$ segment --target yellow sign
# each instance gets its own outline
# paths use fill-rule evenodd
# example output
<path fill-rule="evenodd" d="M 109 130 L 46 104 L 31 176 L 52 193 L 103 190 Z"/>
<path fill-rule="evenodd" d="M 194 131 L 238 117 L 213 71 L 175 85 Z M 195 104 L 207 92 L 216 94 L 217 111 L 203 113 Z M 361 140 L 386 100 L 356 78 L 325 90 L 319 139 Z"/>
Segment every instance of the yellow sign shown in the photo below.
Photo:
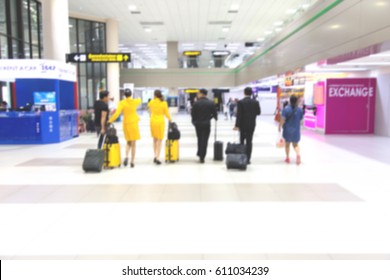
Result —
<path fill-rule="evenodd" d="M 185 93 L 192 94 L 197 93 L 200 91 L 197 89 L 187 89 L 186 88 Z"/>
<path fill-rule="evenodd" d="M 91 62 L 127 62 L 130 60 L 130 56 L 126 54 L 112 54 L 106 53 L 108 54 L 88 54 L 88 61 Z"/>
<path fill-rule="evenodd" d="M 199 56 L 201 55 L 201 51 L 185 51 L 183 52 L 184 56 Z"/>

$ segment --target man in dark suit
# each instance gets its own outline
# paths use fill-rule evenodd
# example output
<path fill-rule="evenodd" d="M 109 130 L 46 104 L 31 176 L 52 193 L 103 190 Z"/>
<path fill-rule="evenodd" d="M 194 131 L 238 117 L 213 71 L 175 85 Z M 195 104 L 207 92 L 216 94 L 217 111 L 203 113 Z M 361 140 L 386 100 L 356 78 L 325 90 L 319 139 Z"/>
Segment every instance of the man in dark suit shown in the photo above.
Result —
<path fill-rule="evenodd" d="M 257 116 L 261 114 L 260 103 L 256 100 L 252 99 L 252 88 L 248 87 L 244 89 L 244 93 L 245 97 L 237 103 L 237 110 L 236 123 L 234 129 L 240 131 L 240 144 L 246 144 L 248 164 L 250 164 L 251 155 L 252 151 L 252 141 L 255 128 L 256 124 L 256 120 Z"/>
<path fill-rule="evenodd" d="M 206 157 L 208 141 L 210 133 L 210 120 L 214 117 L 217 121 L 217 113 L 215 104 L 207 98 L 207 90 L 201 89 L 197 96 L 197 100 L 194 104 L 191 113 L 192 118 L 192 122 L 196 129 L 196 131 L 198 146 L 197 156 L 199 157 L 200 163 L 204 163 L 205 155 Z"/>

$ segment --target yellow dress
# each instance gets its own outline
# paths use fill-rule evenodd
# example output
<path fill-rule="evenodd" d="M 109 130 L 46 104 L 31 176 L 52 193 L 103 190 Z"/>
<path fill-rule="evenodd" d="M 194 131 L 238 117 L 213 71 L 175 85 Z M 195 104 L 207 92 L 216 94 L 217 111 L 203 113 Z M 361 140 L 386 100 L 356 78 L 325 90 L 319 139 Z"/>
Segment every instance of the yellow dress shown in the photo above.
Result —
<path fill-rule="evenodd" d="M 165 125 L 164 116 L 170 121 L 171 121 L 171 117 L 169 112 L 167 103 L 166 101 L 162 101 L 157 98 L 155 98 L 149 102 L 148 107 L 151 113 L 150 124 L 151 133 L 152 137 L 161 140 L 164 138 Z"/>
<path fill-rule="evenodd" d="M 110 123 L 116 120 L 120 115 L 123 112 L 124 117 L 123 122 L 123 128 L 124 134 L 126 141 L 134 141 L 140 139 L 140 133 L 138 124 L 140 119 L 137 113 L 137 108 L 141 103 L 141 99 L 139 98 L 134 99 L 129 97 L 119 102 L 117 109 L 115 113 L 109 120 Z"/>

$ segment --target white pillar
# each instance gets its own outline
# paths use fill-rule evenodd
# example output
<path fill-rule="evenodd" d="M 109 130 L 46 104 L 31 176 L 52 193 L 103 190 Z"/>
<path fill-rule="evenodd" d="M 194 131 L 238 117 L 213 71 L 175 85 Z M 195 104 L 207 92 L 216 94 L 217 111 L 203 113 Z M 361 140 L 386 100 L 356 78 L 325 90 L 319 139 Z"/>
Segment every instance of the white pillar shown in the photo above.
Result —
<path fill-rule="evenodd" d="M 66 62 L 66 53 L 69 53 L 70 44 L 69 35 L 69 15 L 68 0 L 41 0 L 42 4 L 43 32 L 43 43 L 44 53 L 43 58 Z"/>
<path fill-rule="evenodd" d="M 120 70 L 119 63 L 108 63 L 107 72 L 107 78 L 108 90 L 110 93 L 110 95 L 114 97 L 114 104 L 118 104 L 120 96 Z M 117 53 L 118 51 L 119 40 L 118 27 L 117 21 L 113 19 L 108 19 L 106 23 L 106 28 L 107 48 L 107 52 Z"/>
<path fill-rule="evenodd" d="M 170 68 L 177 68 L 179 67 L 178 62 L 179 57 L 178 52 L 178 42 L 176 41 L 170 41 L 168 42 L 167 43 L 167 67 Z"/>

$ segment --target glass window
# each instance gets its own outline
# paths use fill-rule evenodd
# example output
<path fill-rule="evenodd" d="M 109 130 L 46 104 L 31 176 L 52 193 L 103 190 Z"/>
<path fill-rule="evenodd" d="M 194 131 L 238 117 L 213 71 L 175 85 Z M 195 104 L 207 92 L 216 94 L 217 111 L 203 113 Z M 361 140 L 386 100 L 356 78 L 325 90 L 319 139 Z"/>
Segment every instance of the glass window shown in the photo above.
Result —
<path fill-rule="evenodd" d="M 0 35 L 0 58 L 5 59 L 3 58 L 8 58 L 8 50 L 7 37 L 3 36 Z"/>
<path fill-rule="evenodd" d="M 40 54 L 39 48 L 38 46 L 34 46 L 32 47 L 33 53 L 33 54 L 32 58 L 37 59 L 41 57 Z"/>
<path fill-rule="evenodd" d="M 17 1 L 10 1 L 10 7 L 11 15 L 10 13 L 11 19 L 11 32 L 13 37 L 18 37 L 18 18 Z"/>
<path fill-rule="evenodd" d="M 18 40 L 12 40 L 12 58 L 19 58 L 19 44 Z"/>
<path fill-rule="evenodd" d="M 7 34 L 6 18 L 5 7 L 5 0 L 0 0 L 0 33 L 5 34 L 3 35 Z"/>
<path fill-rule="evenodd" d="M 70 43 L 70 52 L 73 53 L 78 52 L 77 37 L 77 24 L 76 20 L 71 18 L 70 20 L 69 18 L 69 25 Z"/>
<path fill-rule="evenodd" d="M 40 52 L 39 56 L 42 57 L 43 51 L 43 28 L 42 11 L 42 6 L 40 2 L 37 2 L 38 14 L 38 19 L 39 23 L 38 27 L 39 39 L 39 48 Z"/>
<path fill-rule="evenodd" d="M 22 7 L 23 24 L 24 36 L 24 41 L 26 42 L 30 42 L 30 36 L 29 32 L 30 28 L 29 23 L 29 5 L 28 0 L 23 0 Z M 29 54 L 25 57 L 29 57 L 31 55 Z"/>
<path fill-rule="evenodd" d="M 34 45 L 39 45 L 39 34 L 38 30 L 39 26 L 38 17 L 38 12 L 37 3 L 33 1 L 30 5 L 31 26 L 31 43 Z"/>
<path fill-rule="evenodd" d="M 27 43 L 24 45 L 24 58 L 30 58 L 30 49 L 31 45 Z"/>

